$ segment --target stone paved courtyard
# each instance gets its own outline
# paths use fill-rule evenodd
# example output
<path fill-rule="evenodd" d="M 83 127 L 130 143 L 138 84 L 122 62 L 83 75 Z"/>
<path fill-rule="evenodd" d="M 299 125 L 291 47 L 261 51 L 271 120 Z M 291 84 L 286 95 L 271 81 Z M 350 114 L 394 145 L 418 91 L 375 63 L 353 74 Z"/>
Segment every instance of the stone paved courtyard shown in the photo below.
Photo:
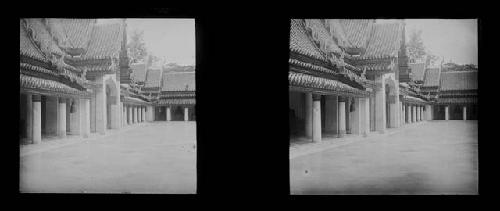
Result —
<path fill-rule="evenodd" d="M 105 137 L 83 141 L 60 147 L 21 156 L 20 161 L 20 192 L 61 192 L 68 193 L 77 192 L 100 193 L 157 193 L 190 194 L 196 193 L 196 122 L 155 122 L 133 127 Z"/>
<path fill-rule="evenodd" d="M 432 121 L 420 124 L 415 127 L 403 127 L 399 132 L 382 136 L 368 137 L 364 140 L 322 151 L 297 157 L 290 159 L 290 181 L 292 194 L 477 194 L 478 173 L 477 158 L 477 121 L 457 121 Z"/>

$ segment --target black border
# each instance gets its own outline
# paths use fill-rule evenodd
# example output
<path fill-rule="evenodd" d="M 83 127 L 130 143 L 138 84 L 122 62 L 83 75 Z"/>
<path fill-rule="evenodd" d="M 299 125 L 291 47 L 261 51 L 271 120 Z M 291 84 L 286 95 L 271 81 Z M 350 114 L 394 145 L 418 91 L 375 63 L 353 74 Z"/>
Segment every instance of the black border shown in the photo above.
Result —
<path fill-rule="evenodd" d="M 167 199 L 221 199 L 226 202 L 236 199 L 250 199 L 265 198 L 274 201 L 280 201 L 320 199 L 329 200 L 333 206 L 346 199 L 366 201 L 367 196 L 289 196 L 288 111 L 280 108 L 288 106 L 288 82 L 287 78 L 289 50 L 288 42 L 289 18 L 479 18 L 479 66 L 484 74 L 479 74 L 482 98 L 481 105 L 485 115 L 496 110 L 496 105 L 487 101 L 495 99 L 495 81 L 497 72 L 492 64 L 497 53 L 492 51 L 490 43 L 497 43 L 486 37 L 497 34 L 490 29 L 495 28 L 484 10 L 480 11 L 476 5 L 458 3 L 460 10 L 448 5 L 441 7 L 431 4 L 409 3 L 401 2 L 392 4 L 379 2 L 362 7 L 347 6 L 343 3 L 328 5 L 315 4 L 308 8 L 304 7 L 292 9 L 280 7 L 270 8 L 264 7 L 239 9 L 217 8 L 177 9 L 153 9 L 129 8 L 65 10 L 57 8 L 44 9 L 34 8 L 30 9 L 22 8 L 21 14 L 8 19 L 12 24 L 10 28 L 15 31 L 18 17 L 26 17 L 129 18 L 196 18 L 196 69 L 197 103 L 196 107 L 198 144 L 197 149 L 197 195 L 133 195 L 93 194 L 86 196 L 79 194 L 19 194 L 18 186 L 19 182 L 19 158 L 18 149 L 17 137 L 14 133 L 11 138 L 4 139 L 8 165 L 8 179 L 4 178 L 9 193 L 13 193 L 17 198 L 43 201 L 54 196 L 63 198 L 84 197 L 88 199 L 116 198 Z M 495 190 L 490 184 L 492 175 L 487 167 L 492 165 L 495 159 L 487 156 L 493 154 L 496 134 L 491 136 L 483 135 L 485 141 L 481 142 L 479 151 L 480 169 L 479 195 L 485 195 Z M 18 81 L 6 78 L 17 78 L 17 61 L 13 57 L 3 60 L 9 64 L 4 70 L 6 81 L 5 98 L 16 100 L 2 110 L 17 110 L 18 94 L 7 90 L 19 86 Z M 481 120 L 481 132 L 494 132 L 495 120 L 485 116 Z M 13 41 L 3 52 L 9 56 L 17 57 L 17 43 Z M 427 196 L 390 196 L 397 199 L 418 198 L 432 198 Z M 479 197 L 457 196 L 447 196 L 442 198 L 474 199 Z M 10 32 L 4 40 L 17 40 L 17 34 Z M 5 119 L 17 119 L 17 113 L 9 112 Z M 9 130 L 10 126 L 4 124 L 4 128 Z M 386 196 L 377 196 L 374 201 Z M 418 6 L 410 8 L 414 4 Z"/>

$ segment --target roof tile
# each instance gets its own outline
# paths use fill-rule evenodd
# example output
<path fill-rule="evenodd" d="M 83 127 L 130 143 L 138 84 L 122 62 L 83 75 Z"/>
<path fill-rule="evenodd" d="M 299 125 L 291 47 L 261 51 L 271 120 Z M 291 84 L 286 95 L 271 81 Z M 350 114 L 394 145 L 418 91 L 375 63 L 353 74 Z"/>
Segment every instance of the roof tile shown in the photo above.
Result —
<path fill-rule="evenodd" d="M 160 83 L 162 76 L 162 72 L 164 71 L 160 68 L 151 68 L 147 70 L 149 71 L 148 72 L 146 76 L 145 87 L 146 88 L 156 88 L 160 87 Z"/>
<path fill-rule="evenodd" d="M 363 54 L 361 58 L 380 58 L 387 57 L 396 56 L 401 46 L 403 26 L 401 23 L 397 22 L 398 23 L 378 23 L 373 25 L 373 30 L 368 42 L 365 53 Z"/>
<path fill-rule="evenodd" d="M 163 82 L 161 91 L 194 91 L 195 89 L 195 72 L 171 72 L 163 74 Z"/>
<path fill-rule="evenodd" d="M 425 75 L 423 87 L 428 87 L 439 86 L 441 72 L 441 68 L 428 68 Z"/>
<path fill-rule="evenodd" d="M 326 62 L 328 61 L 320 51 L 318 47 L 310 40 L 304 27 L 304 20 L 294 19 L 291 20 L 290 43 L 290 50 L 294 51 L 301 54 Z"/>
<path fill-rule="evenodd" d="M 424 74 L 426 69 L 425 67 L 425 63 L 409 63 L 408 65 L 411 70 L 413 80 L 416 81 L 423 81 L 424 79 Z"/>
<path fill-rule="evenodd" d="M 373 26 L 374 22 L 373 20 L 369 19 L 339 19 L 339 23 L 343 26 L 344 32 L 352 47 L 359 48 L 365 48 Z"/>
<path fill-rule="evenodd" d="M 145 82 L 146 78 L 146 72 L 147 74 L 146 68 L 146 64 L 144 63 L 136 63 L 134 64 L 130 64 L 130 68 L 132 69 L 131 77 L 134 81 L 141 82 Z"/>
<path fill-rule="evenodd" d="M 478 89 L 477 76 L 477 71 L 453 71 L 449 72 L 442 72 L 440 78 L 440 91 L 449 91 L 470 90 L 474 90 Z"/>

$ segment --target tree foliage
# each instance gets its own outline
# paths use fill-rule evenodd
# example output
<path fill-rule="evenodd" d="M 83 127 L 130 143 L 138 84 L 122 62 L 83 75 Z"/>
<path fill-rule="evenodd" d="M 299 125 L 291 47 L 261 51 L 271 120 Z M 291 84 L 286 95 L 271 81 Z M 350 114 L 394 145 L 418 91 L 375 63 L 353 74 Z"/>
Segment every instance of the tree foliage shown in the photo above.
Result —
<path fill-rule="evenodd" d="M 426 54 L 425 47 L 423 41 L 421 37 L 422 32 L 421 30 L 415 31 L 417 30 L 412 30 L 408 41 L 406 45 L 406 47 L 408 52 L 408 56 L 410 60 L 410 62 L 415 62 L 418 60 L 423 59 Z"/>
<path fill-rule="evenodd" d="M 160 59 L 159 57 L 154 55 L 150 53 L 148 57 L 148 59 L 147 63 L 151 65 L 161 60 Z"/>
<path fill-rule="evenodd" d="M 127 47 L 129 54 L 130 59 L 132 63 L 133 63 L 144 60 L 146 55 L 147 55 L 147 50 L 144 41 L 143 36 L 144 32 L 142 31 L 134 30 L 131 35 Z"/>
<path fill-rule="evenodd" d="M 426 53 L 427 55 L 426 62 L 426 66 L 437 64 L 436 63 L 440 58 L 438 56 L 431 54 L 433 53 L 428 52 Z"/>
<path fill-rule="evenodd" d="M 462 65 L 451 62 L 449 62 L 443 65 L 443 71 L 473 71 L 473 70 L 477 71 L 478 69 L 478 67 L 476 65 L 472 64 L 466 64 Z"/>

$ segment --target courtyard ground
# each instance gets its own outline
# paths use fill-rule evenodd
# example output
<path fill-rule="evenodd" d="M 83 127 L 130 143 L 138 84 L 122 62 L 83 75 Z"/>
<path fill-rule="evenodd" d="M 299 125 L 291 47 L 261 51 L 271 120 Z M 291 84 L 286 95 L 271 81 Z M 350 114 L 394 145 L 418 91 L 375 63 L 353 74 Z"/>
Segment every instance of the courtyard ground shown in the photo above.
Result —
<path fill-rule="evenodd" d="M 290 157 L 290 181 L 292 194 L 433 194 L 478 194 L 478 188 L 477 143 L 478 145 L 477 121 L 468 121 L 456 120 L 454 121 L 430 121 L 401 127 L 395 132 L 363 138 L 361 137 L 349 144 L 343 144 L 320 151 L 316 150 L 310 153 L 295 153 L 296 155 Z"/>
<path fill-rule="evenodd" d="M 44 143 L 45 147 L 27 150 L 29 148 L 37 148 L 37 146 L 26 146 L 21 148 L 20 167 L 20 192 L 79 193 L 83 192 L 92 193 L 157 193 L 190 194 L 196 193 L 196 122 L 153 122 L 140 125 L 128 126 L 121 131 L 117 131 L 105 136 L 74 141 L 70 144 L 65 145 L 49 143 Z"/>

